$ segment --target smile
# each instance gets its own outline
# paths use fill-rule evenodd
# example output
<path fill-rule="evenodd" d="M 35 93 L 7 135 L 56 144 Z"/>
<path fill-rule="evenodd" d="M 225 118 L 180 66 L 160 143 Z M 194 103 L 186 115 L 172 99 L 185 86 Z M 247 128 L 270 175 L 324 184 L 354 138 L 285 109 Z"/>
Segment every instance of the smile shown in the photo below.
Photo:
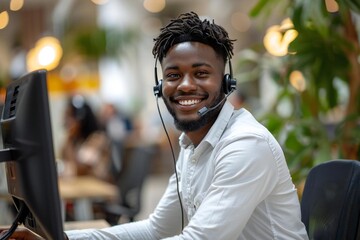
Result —
<path fill-rule="evenodd" d="M 201 102 L 201 100 L 199 99 L 193 99 L 189 100 L 182 100 L 178 101 L 179 104 L 183 106 L 188 106 L 197 104 Z"/>

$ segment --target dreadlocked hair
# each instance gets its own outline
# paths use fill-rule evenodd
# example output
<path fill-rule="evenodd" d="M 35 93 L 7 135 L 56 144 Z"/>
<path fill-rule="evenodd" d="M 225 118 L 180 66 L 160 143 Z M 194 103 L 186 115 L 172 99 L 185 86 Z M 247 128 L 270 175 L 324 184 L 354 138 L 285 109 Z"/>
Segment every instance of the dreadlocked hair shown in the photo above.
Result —
<path fill-rule="evenodd" d="M 167 51 L 175 44 L 188 41 L 194 41 L 206 44 L 212 47 L 216 53 L 223 57 L 225 63 L 230 59 L 233 54 L 233 40 L 229 39 L 227 31 L 222 27 L 208 20 L 201 20 L 197 14 L 193 12 L 181 14 L 177 19 L 172 19 L 168 25 L 160 29 L 160 33 L 158 37 L 154 39 L 155 43 L 152 52 L 155 58 L 156 58 L 161 62 L 166 55 Z"/>

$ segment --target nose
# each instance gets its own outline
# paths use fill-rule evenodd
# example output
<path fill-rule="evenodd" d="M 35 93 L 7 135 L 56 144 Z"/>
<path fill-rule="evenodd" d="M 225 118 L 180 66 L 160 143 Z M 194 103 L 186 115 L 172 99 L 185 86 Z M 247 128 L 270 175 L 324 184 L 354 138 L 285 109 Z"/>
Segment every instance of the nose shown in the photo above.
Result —
<path fill-rule="evenodd" d="M 196 82 L 192 77 L 188 75 L 184 75 L 184 76 L 181 81 L 179 85 L 178 84 L 178 89 L 179 91 L 188 92 L 195 91 L 197 88 Z"/>

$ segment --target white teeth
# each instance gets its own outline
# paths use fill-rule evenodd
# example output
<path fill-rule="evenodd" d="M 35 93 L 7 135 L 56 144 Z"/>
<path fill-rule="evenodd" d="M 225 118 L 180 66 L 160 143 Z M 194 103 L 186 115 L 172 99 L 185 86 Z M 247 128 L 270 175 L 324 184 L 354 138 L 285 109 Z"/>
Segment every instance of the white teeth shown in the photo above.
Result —
<path fill-rule="evenodd" d="M 179 101 L 180 106 L 181 105 L 185 105 L 187 106 L 196 104 L 200 102 L 202 100 L 197 99 L 193 99 L 191 100 L 183 100 Z"/>

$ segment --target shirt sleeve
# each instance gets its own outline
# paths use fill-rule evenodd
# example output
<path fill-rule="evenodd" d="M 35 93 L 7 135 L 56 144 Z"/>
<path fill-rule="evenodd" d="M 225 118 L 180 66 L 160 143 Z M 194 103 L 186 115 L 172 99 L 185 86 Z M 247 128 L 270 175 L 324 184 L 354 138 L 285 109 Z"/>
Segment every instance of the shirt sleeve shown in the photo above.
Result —
<path fill-rule="evenodd" d="M 281 158 L 280 151 L 277 156 L 268 140 L 261 136 L 254 135 L 248 135 L 242 139 L 230 139 L 219 144 L 214 151 L 218 153 L 215 159 L 215 167 L 214 178 L 199 207 L 187 226 L 180 235 L 168 239 L 213 239 L 215 235 L 217 239 L 237 239 L 242 232 L 257 205 L 266 198 L 275 186 L 278 179 L 277 158 Z"/>
<path fill-rule="evenodd" d="M 122 239 L 122 240 L 145 239 L 156 239 L 154 236 L 153 238 L 151 232 L 148 227 L 149 224 L 147 220 L 140 221 L 131 223 L 123 224 L 112 227 L 100 229 L 89 229 L 77 230 L 65 231 L 66 235 L 68 236 L 69 240 L 81 240 L 85 239 L 102 240 L 106 239 L 109 240 Z"/>

